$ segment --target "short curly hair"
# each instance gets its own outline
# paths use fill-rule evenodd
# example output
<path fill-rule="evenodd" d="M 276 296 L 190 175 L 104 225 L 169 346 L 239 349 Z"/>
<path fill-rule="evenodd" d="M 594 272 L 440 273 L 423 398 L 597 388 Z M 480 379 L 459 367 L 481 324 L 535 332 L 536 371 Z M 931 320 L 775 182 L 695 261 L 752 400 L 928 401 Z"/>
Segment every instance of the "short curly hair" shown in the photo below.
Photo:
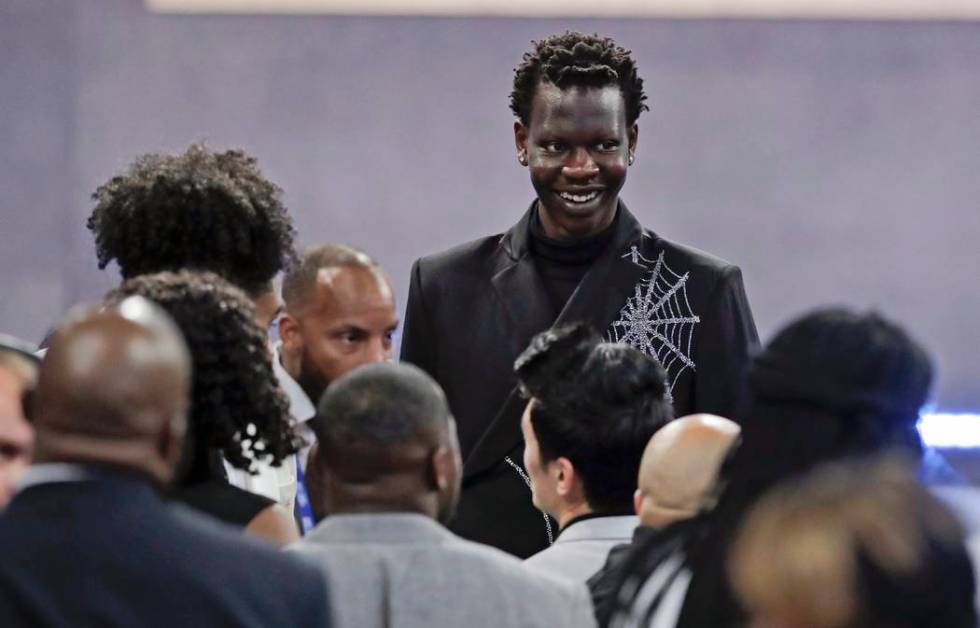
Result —
<path fill-rule="evenodd" d="M 290 423 L 288 399 L 279 387 L 271 362 L 265 335 L 254 320 L 254 306 L 244 293 L 215 274 L 182 271 L 143 275 L 127 280 L 107 297 L 107 302 L 115 302 L 129 296 L 139 295 L 157 303 L 174 319 L 184 336 L 192 357 L 193 382 L 189 421 L 198 448 L 218 449 L 232 465 L 238 468 L 252 470 L 252 460 L 265 459 L 277 466 L 299 446 Z"/>
<path fill-rule="evenodd" d="M 648 99 L 643 90 L 643 80 L 638 76 L 635 62 L 630 51 L 617 45 L 611 38 L 568 31 L 561 35 L 555 35 L 541 41 L 532 41 L 533 49 L 523 55 L 522 62 L 515 71 L 510 101 L 510 107 L 516 117 L 526 126 L 529 122 L 533 99 L 538 85 L 543 82 L 551 83 L 562 89 L 575 86 L 600 87 L 615 85 L 620 88 L 625 101 L 627 124 L 633 126 L 642 111 L 650 109 L 644 102 Z"/>
<path fill-rule="evenodd" d="M 201 144 L 193 144 L 180 155 L 148 154 L 137 159 L 124 174 L 116 176 L 98 188 L 93 195 L 96 205 L 86 224 L 95 236 L 99 268 L 104 268 L 114 259 L 125 279 L 148 273 L 186 269 L 215 272 L 251 294 L 263 291 L 276 274 L 293 261 L 294 226 L 281 198 L 282 190 L 263 176 L 254 158 L 239 150 L 213 152 Z"/>

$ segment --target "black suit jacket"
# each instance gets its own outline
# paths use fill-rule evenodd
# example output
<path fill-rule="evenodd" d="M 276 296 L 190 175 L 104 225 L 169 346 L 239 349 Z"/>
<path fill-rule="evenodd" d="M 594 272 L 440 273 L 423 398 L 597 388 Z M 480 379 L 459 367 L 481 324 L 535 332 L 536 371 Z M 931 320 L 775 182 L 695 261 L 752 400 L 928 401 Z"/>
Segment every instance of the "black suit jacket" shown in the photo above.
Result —
<path fill-rule="evenodd" d="M 135 477 L 112 474 L 97 480 L 50 483 L 28 487 L 15 497 L 0 517 L 0 627 L 144 627 L 221 626 L 225 627 L 330 626 L 325 581 L 316 569 L 257 542 L 182 507 L 164 504 L 150 485 Z"/>
<path fill-rule="evenodd" d="M 759 342 L 738 268 L 703 252 L 671 242 L 642 227 L 621 202 L 613 239 L 585 276 L 556 320 L 530 251 L 528 226 L 535 204 L 507 233 L 480 239 L 414 262 L 400 357 L 428 371 L 443 386 L 457 423 L 464 461 L 464 490 L 453 528 L 460 535 L 526 557 L 547 546 L 549 533 L 541 514 L 533 508 L 520 461 L 523 447 L 519 421 L 525 404 L 517 389 L 512 363 L 534 335 L 554 324 L 582 320 L 605 332 L 608 339 L 626 343 L 660 359 L 667 372 L 677 416 L 696 411 L 733 416 L 750 348 Z"/>

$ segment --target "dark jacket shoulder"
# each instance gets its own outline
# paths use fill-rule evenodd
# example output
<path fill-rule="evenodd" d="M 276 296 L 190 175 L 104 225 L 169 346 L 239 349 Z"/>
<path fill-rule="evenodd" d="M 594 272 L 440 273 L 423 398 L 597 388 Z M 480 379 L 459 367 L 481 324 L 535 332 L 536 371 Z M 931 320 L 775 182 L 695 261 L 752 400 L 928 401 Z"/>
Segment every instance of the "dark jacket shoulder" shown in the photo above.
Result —
<path fill-rule="evenodd" d="M 652 250 L 663 250 L 665 254 L 665 260 L 668 264 L 673 263 L 691 271 L 706 272 L 723 274 L 732 272 L 737 267 L 730 262 L 700 249 L 662 237 L 644 228 L 643 246 Z"/>
<path fill-rule="evenodd" d="M 449 280 L 453 280 L 477 273 L 485 273 L 492 258 L 501 252 L 501 245 L 504 234 L 495 234 L 470 241 L 450 248 L 446 250 L 421 257 L 415 263 L 424 285 L 429 285 Z"/>

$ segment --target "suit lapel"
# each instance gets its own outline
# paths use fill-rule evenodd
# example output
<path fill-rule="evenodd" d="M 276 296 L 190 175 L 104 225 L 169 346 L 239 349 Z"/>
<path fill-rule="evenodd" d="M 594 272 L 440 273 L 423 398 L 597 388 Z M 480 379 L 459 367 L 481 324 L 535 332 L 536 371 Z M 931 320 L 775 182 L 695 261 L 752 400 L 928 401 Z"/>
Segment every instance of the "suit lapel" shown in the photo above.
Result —
<path fill-rule="evenodd" d="M 530 254 L 528 243 L 528 223 L 534 209 L 533 204 L 520 221 L 502 238 L 501 247 L 504 253 L 499 269 L 491 278 L 491 282 L 501 303 L 511 322 L 512 330 L 506 336 L 516 356 L 520 353 L 534 335 L 550 326 L 555 318 L 554 309 L 543 286 L 542 280 Z"/>
<path fill-rule="evenodd" d="M 511 260 L 493 276 L 492 282 L 514 325 L 516 334 L 510 336 L 512 342 L 516 341 L 518 353 L 525 348 L 533 335 L 551 326 L 576 321 L 587 321 L 599 332 L 604 334 L 647 271 L 631 260 L 630 251 L 633 246 L 638 246 L 643 234 L 639 224 L 621 201 L 616 231 L 610 243 L 587 273 L 557 318 L 553 318 L 553 309 L 528 250 L 528 222 L 534 208 L 533 204 L 518 224 L 505 235 L 502 243 Z M 521 443 L 520 420 L 526 401 L 515 386 L 504 402 L 495 417 L 468 456 L 464 466 L 464 478 L 468 479 L 497 465 Z"/>

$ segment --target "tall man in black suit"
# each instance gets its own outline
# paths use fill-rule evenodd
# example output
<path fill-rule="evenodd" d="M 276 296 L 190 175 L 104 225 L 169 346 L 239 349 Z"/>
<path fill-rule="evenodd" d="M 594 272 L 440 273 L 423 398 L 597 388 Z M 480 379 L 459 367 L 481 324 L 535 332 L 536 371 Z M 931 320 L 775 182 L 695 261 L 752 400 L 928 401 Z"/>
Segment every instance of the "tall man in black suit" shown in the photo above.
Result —
<path fill-rule="evenodd" d="M 19 491 L 0 517 L 0 623 L 6 627 L 153 626 L 329 626 L 325 582 L 316 570 L 183 509 L 169 508 L 157 492 L 171 480 L 180 455 L 186 427 L 190 361 L 184 343 L 172 322 L 150 302 L 135 296 L 108 310 L 68 323 L 55 339 L 41 367 L 35 405 L 36 463 L 22 479 Z"/>
<path fill-rule="evenodd" d="M 613 341 L 624 342 L 660 360 L 667 373 L 676 417 L 700 411 L 731 417 L 749 350 L 758 340 L 738 267 L 697 250 L 673 243 L 642 227 L 618 197 L 637 148 L 639 118 L 646 97 L 631 54 L 607 38 L 568 33 L 538 42 L 516 71 L 511 99 L 518 162 L 527 167 L 537 197 L 516 225 L 505 233 L 483 238 L 419 260 L 413 265 L 401 357 L 427 370 L 444 388 L 457 421 L 464 460 L 464 492 L 453 528 L 462 536 L 496 546 L 525 558 L 546 546 L 552 533 L 544 516 L 532 507 L 522 456 L 520 418 L 525 402 L 516 389 L 512 363 L 535 334 L 557 323 L 587 321 Z"/>

